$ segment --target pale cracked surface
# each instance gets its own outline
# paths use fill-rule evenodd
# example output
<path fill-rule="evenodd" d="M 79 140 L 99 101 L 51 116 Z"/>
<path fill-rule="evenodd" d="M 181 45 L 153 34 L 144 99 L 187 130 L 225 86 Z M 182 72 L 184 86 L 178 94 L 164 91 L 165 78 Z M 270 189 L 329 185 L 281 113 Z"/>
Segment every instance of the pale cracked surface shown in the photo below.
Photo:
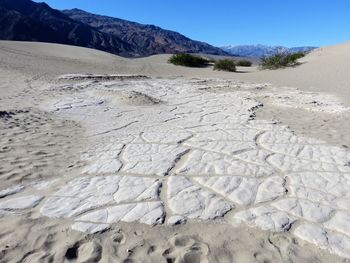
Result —
<path fill-rule="evenodd" d="M 43 216 L 71 219 L 73 229 L 90 233 L 102 231 L 121 221 L 143 223 L 152 225 L 166 223 L 170 225 L 185 223 L 190 220 L 220 220 L 227 223 L 241 223 L 271 231 L 289 231 L 299 238 L 344 257 L 350 257 L 350 154 L 346 148 L 336 147 L 319 140 L 299 136 L 286 127 L 271 121 L 254 121 L 254 112 L 263 105 L 257 100 L 261 97 L 268 98 L 272 103 L 337 114 L 348 110 L 333 98 L 323 95 L 284 89 L 285 97 L 279 97 L 273 87 L 233 82 L 216 80 L 152 79 L 136 77 L 70 76 L 63 77 L 50 89 L 58 92 L 55 100 L 45 102 L 42 106 L 63 118 L 70 118 L 80 123 L 85 130 L 86 147 L 81 153 L 80 160 L 82 164 L 81 174 L 77 174 L 75 178 L 63 178 L 53 182 L 40 182 L 39 186 L 22 186 L 0 190 L 0 213 L 38 208 Z"/>
<path fill-rule="evenodd" d="M 63 187 L 52 196 L 46 202 L 41 208 L 41 213 L 46 216 L 59 218 L 62 217 L 69 217 L 81 214 L 90 210 L 108 205 L 119 205 L 119 207 L 126 207 L 129 205 L 139 205 L 137 204 L 120 204 L 122 203 L 159 200 L 159 190 L 161 183 L 157 178 L 128 177 L 124 176 L 108 176 L 106 177 L 100 176 L 98 177 L 84 177 L 73 180 Z M 109 209 L 114 209 L 113 207 L 109 207 L 106 211 Z"/>

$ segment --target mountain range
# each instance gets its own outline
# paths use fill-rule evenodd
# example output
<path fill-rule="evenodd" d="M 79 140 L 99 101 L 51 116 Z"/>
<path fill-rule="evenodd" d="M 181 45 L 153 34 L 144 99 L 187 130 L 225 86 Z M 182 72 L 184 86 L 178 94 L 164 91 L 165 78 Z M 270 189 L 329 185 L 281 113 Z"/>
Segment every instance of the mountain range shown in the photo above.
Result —
<path fill-rule="evenodd" d="M 193 40 L 179 33 L 161 28 L 153 25 L 146 25 L 121 19 L 89 13 L 79 9 L 63 10 L 61 11 L 53 9 L 45 3 L 37 3 L 30 0 L 0 0 L 0 40 L 7 40 L 30 41 L 46 42 L 80 46 L 96 49 L 127 57 L 137 57 L 168 53 L 199 53 L 215 55 L 231 55 L 243 57 L 256 57 L 269 56 L 281 52 L 287 52 L 292 53 L 301 51 L 308 52 L 317 47 L 299 47 L 289 48 L 281 46 L 251 45 L 229 46 L 218 48 L 203 42 Z"/>
<path fill-rule="evenodd" d="M 223 50 L 235 56 L 252 57 L 259 57 L 270 56 L 275 54 L 279 52 L 286 53 L 307 52 L 309 52 L 318 47 L 314 47 L 309 46 L 301 47 L 294 47 L 290 48 L 282 46 L 278 46 L 256 45 L 240 45 L 234 46 L 231 45 L 227 46 L 221 47 Z"/>
<path fill-rule="evenodd" d="M 102 32 L 119 38 L 133 46 L 136 55 L 143 56 L 166 53 L 177 53 L 181 52 L 194 53 L 202 53 L 216 55 L 225 55 L 225 52 L 218 48 L 212 46 L 206 43 L 192 40 L 176 32 L 162 29 L 162 28 L 152 25 L 145 25 L 116 18 L 92 14 L 78 9 L 74 9 L 70 10 L 62 10 L 63 13 L 73 19 L 97 29 Z"/>
<path fill-rule="evenodd" d="M 55 43 L 73 45 L 97 49 L 119 55 L 130 57 L 135 57 L 166 53 L 178 53 L 182 52 L 191 53 L 202 53 L 216 55 L 229 55 L 220 48 L 215 47 L 203 42 L 192 40 L 176 32 L 168 30 L 152 25 L 145 25 L 120 19 L 92 14 L 78 9 L 67 10 L 61 11 L 53 9 L 45 3 L 37 3 L 30 0 L 0 0 L 0 40 L 7 40 L 32 41 Z"/>

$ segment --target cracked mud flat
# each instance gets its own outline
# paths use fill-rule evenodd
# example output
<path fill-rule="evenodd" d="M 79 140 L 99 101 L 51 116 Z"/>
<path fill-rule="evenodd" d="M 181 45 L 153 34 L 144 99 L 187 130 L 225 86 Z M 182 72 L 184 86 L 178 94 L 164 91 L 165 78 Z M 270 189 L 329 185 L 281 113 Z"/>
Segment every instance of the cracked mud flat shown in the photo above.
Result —
<path fill-rule="evenodd" d="M 89 234 L 107 231 L 120 223 L 156 225 L 190 224 L 194 222 L 217 222 L 233 228 L 249 226 L 278 233 L 285 232 L 341 257 L 350 259 L 350 153 L 346 148 L 333 146 L 317 139 L 298 136 L 287 127 L 273 121 L 255 120 L 255 112 L 263 106 L 259 99 L 263 98 L 273 104 L 335 114 L 341 114 L 349 110 L 334 97 L 315 93 L 303 93 L 293 89 L 285 89 L 278 97 L 276 88 L 265 85 L 216 80 L 151 79 L 140 76 L 127 76 L 83 75 L 63 75 L 47 91 L 55 95 L 41 104 L 42 110 L 48 111 L 59 119 L 68 119 L 80 125 L 85 132 L 83 136 L 85 148 L 80 151 L 79 166 L 74 175 L 20 185 L 0 191 L 0 215 L 5 217 L 24 212 L 35 212 L 46 220 L 59 221 L 75 230 Z M 209 248 L 195 240 L 187 237 L 182 240 L 167 240 L 175 246 L 185 246 L 190 252 L 181 256 L 184 262 L 203 262 Z M 97 243 L 87 243 L 74 246 L 66 258 L 76 256 L 78 249 L 96 252 L 96 257 L 101 249 Z M 176 248 L 162 251 L 164 258 L 175 259 Z M 266 258 L 271 262 L 282 259 Z M 227 255 L 227 263 L 233 260 Z"/>

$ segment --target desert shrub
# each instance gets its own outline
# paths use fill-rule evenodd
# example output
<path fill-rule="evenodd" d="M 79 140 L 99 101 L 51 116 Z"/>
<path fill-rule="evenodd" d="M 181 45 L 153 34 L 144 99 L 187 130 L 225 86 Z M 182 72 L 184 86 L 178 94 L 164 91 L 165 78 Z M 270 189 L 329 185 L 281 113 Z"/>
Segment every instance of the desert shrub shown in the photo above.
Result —
<path fill-rule="evenodd" d="M 199 56 L 197 56 L 189 54 L 182 53 L 180 54 L 176 54 L 174 55 L 169 58 L 169 62 L 175 65 L 178 65 L 190 67 L 201 67 L 206 66 L 209 62 L 208 60 Z"/>
<path fill-rule="evenodd" d="M 251 67 L 252 66 L 252 62 L 248 60 L 242 59 L 243 60 L 239 60 L 236 62 L 236 66 L 249 67 Z"/>
<path fill-rule="evenodd" d="M 291 60 L 296 61 L 296 60 L 301 58 L 305 56 L 306 54 L 303 52 L 296 52 L 298 53 L 293 53 L 289 55 Z"/>
<path fill-rule="evenodd" d="M 281 68 L 298 65 L 298 64 L 297 60 L 305 56 L 305 53 L 301 52 L 297 52 L 299 53 L 291 53 L 293 54 L 287 53 L 278 53 L 272 56 L 266 57 L 262 57 L 261 60 L 260 66 L 264 69 L 276 69 Z"/>
<path fill-rule="evenodd" d="M 223 59 L 215 62 L 214 66 L 214 70 L 220 70 L 224 71 L 235 72 L 236 70 L 236 65 L 234 60 L 230 59 Z"/>

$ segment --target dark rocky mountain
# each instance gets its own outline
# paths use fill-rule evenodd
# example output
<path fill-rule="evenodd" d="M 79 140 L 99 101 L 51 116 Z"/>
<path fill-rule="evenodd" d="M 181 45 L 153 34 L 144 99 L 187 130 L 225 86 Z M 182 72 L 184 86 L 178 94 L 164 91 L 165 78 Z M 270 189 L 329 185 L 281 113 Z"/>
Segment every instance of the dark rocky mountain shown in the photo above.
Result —
<path fill-rule="evenodd" d="M 258 58 L 266 56 L 270 56 L 275 54 L 279 52 L 286 53 L 306 52 L 310 52 L 317 47 L 297 47 L 289 48 L 282 46 L 278 46 L 256 45 L 239 45 L 237 46 L 226 46 L 222 47 L 223 50 L 231 54 L 231 55 L 249 57 L 256 57 Z"/>
<path fill-rule="evenodd" d="M 119 55 L 126 56 L 143 56 L 164 53 L 176 53 L 180 52 L 203 53 L 219 55 L 226 54 L 223 50 L 214 47 L 202 42 L 194 41 L 178 33 L 162 29 L 158 27 L 150 25 L 144 25 L 119 19 L 94 15 L 77 9 L 69 10 L 63 12 L 50 8 L 46 3 L 37 3 L 30 0 L 0 0 L 0 40 L 34 41 L 55 43 L 73 45 L 97 49 Z"/>
<path fill-rule="evenodd" d="M 152 25 L 145 25 L 116 18 L 92 14 L 78 9 L 74 9 L 70 10 L 63 10 L 62 12 L 71 18 L 75 20 L 91 26 L 102 32 L 115 36 L 134 46 L 136 55 L 141 56 L 164 53 L 177 53 L 181 52 L 196 53 L 201 53 L 217 55 L 227 55 L 227 53 L 218 48 L 212 46 L 206 43 L 192 40 L 176 32 L 168 30 Z"/>
<path fill-rule="evenodd" d="M 5 40 L 33 41 L 46 42 L 74 45 L 93 48 L 121 55 L 129 55 L 133 54 L 133 46 L 114 36 L 101 32 L 88 25 L 75 21 L 59 11 L 51 8 L 46 3 L 36 3 L 29 0 L 0 0 L 0 39 Z"/>

